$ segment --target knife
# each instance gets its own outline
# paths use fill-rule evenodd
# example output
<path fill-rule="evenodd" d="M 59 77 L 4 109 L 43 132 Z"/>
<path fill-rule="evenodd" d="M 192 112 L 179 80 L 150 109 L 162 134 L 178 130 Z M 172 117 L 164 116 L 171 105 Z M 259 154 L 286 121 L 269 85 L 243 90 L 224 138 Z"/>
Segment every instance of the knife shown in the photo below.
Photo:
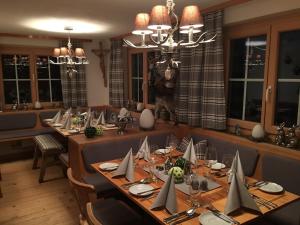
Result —
<path fill-rule="evenodd" d="M 154 190 L 159 190 L 160 188 L 161 187 L 157 188 L 154 188 L 150 190 L 139 192 L 135 194 L 138 195 L 142 195 L 146 193 L 156 191 Z"/>
<path fill-rule="evenodd" d="M 185 210 L 186 211 L 182 211 L 178 213 L 176 213 L 168 217 L 163 219 L 164 222 L 167 222 L 172 220 L 178 217 L 185 215 L 187 211 Z"/>
<path fill-rule="evenodd" d="M 175 225 L 180 224 L 184 222 L 192 219 L 199 216 L 201 214 L 198 213 L 196 213 L 191 216 L 187 216 L 184 218 L 176 221 L 170 224 L 171 225 Z"/>

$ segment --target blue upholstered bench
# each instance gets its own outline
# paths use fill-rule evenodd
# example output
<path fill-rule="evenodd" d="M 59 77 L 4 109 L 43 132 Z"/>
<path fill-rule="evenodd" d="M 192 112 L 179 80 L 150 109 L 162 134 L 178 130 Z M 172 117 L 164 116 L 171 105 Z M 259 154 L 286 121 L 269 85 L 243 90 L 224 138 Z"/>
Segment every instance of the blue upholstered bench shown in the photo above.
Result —
<path fill-rule="evenodd" d="M 268 155 L 263 156 L 262 161 L 262 176 L 263 180 L 267 181 L 271 181 L 279 184 L 283 186 L 287 191 L 300 195 L 300 160 L 291 159 L 287 157 L 282 157 L 266 154 Z M 274 224 L 279 225 L 300 225 L 300 200 L 292 203 L 282 208 L 267 216 L 266 219 Z"/>

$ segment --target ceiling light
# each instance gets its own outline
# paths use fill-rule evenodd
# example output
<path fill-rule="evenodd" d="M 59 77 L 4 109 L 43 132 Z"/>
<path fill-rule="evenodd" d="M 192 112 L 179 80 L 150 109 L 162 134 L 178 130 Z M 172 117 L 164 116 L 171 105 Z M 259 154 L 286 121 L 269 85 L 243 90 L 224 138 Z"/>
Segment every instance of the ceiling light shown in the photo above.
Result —
<path fill-rule="evenodd" d="M 41 18 L 39 19 L 30 19 L 24 22 L 23 24 L 24 26 L 38 30 L 40 30 L 52 32 L 65 33 L 65 27 L 71 27 L 74 29 L 71 33 L 95 33 L 104 32 L 108 30 L 108 26 L 101 24 L 92 23 L 87 21 L 80 20 L 74 19 L 52 18 Z"/>

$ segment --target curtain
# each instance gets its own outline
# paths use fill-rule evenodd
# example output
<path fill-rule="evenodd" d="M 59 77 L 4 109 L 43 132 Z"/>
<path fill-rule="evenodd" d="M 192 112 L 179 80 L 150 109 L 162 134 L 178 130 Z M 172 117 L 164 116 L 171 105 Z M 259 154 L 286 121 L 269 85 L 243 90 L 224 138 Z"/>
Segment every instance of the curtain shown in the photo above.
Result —
<path fill-rule="evenodd" d="M 61 76 L 62 91 L 63 99 L 63 103 L 65 108 L 74 107 L 82 107 L 87 106 L 87 97 L 86 82 L 85 65 L 76 66 L 77 73 L 73 75 L 71 79 L 67 73 L 67 68 L 64 64 L 60 66 Z M 80 41 L 72 40 L 71 41 L 73 50 L 77 47 L 82 47 L 82 43 Z M 59 46 L 65 46 L 67 45 L 67 41 L 61 41 Z"/>
<path fill-rule="evenodd" d="M 182 49 L 179 56 L 181 61 L 180 74 L 177 80 L 177 89 L 176 98 L 177 102 L 176 111 L 179 122 L 187 123 L 189 126 L 200 127 L 218 130 L 222 130 L 226 129 L 226 108 L 225 101 L 224 78 L 223 49 L 223 35 L 222 31 L 223 23 L 223 11 L 218 11 L 204 15 L 204 31 L 207 31 L 209 36 L 217 34 L 216 40 L 213 42 L 199 45 L 197 48 L 187 49 Z"/>
<path fill-rule="evenodd" d="M 128 98 L 128 89 L 127 56 L 127 48 L 123 47 L 123 41 L 121 40 L 112 40 L 111 43 L 110 69 L 109 84 L 109 95 L 110 105 L 114 106 L 115 107 L 123 107 L 125 102 Z"/>

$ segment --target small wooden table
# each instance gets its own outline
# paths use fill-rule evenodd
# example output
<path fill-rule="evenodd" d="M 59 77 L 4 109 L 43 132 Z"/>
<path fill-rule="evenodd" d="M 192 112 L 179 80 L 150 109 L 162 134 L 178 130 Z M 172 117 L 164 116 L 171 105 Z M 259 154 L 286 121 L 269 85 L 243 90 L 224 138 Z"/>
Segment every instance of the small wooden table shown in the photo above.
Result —
<path fill-rule="evenodd" d="M 102 163 L 96 163 L 91 165 L 96 171 L 100 173 L 104 176 L 125 195 L 135 203 L 143 209 L 160 223 L 164 225 L 163 219 L 171 215 L 165 210 L 149 210 L 154 201 L 155 197 L 148 200 L 143 200 L 142 198 L 136 197 L 130 194 L 127 189 L 123 189 L 122 185 L 129 182 L 123 177 L 119 178 L 112 178 L 112 173 L 110 172 L 100 170 L 98 166 Z M 209 202 L 213 204 L 217 209 L 223 212 L 226 204 L 228 186 L 227 181 L 227 177 L 219 178 L 212 178 L 222 186 L 218 188 L 207 192 L 201 195 L 201 199 L 205 202 Z M 282 194 L 276 195 L 269 194 L 262 192 L 256 188 L 250 188 L 250 192 L 260 197 L 273 202 L 279 206 L 276 209 L 280 208 L 285 205 L 299 199 L 299 196 L 292 193 L 286 191 Z M 250 211 L 240 210 L 240 212 L 236 215 L 233 218 L 242 224 L 246 223 L 255 219 L 259 217 L 260 215 L 249 212 Z M 178 206 L 178 212 L 186 210 L 191 207 L 187 200 L 188 196 L 182 192 L 176 189 L 177 202 Z M 149 174 L 143 170 L 143 166 L 146 162 L 144 160 L 140 160 L 135 170 L 135 179 L 138 180 L 149 176 Z M 198 217 L 197 217 L 183 223 L 181 224 L 188 225 L 199 225 L 199 221 Z M 208 168 L 202 166 L 196 173 L 208 173 Z M 263 206 L 259 206 L 263 214 L 273 211 Z M 158 182 L 150 184 L 154 187 L 161 187 L 164 183 L 159 180 Z M 198 208 L 196 212 L 201 213 L 207 210 L 203 208 Z M 121 160 L 113 160 L 109 162 L 115 162 L 120 163 Z M 256 181 L 251 178 L 246 178 L 251 182 Z"/>

